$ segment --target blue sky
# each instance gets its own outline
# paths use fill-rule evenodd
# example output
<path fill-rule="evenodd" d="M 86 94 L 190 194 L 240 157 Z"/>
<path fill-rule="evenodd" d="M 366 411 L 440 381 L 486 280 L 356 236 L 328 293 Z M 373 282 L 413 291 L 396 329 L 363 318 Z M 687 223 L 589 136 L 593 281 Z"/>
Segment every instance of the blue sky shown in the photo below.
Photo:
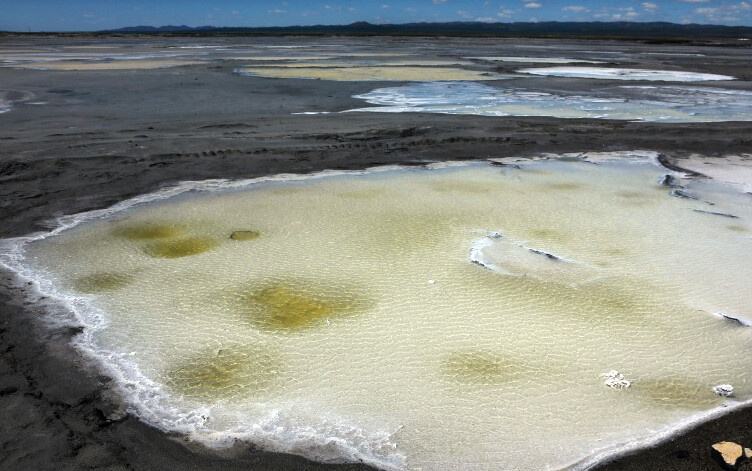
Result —
<path fill-rule="evenodd" d="M 570 21 L 662 21 L 744 25 L 752 25 L 752 0 L 451 0 L 293 0 L 281 1 L 257 0 L 0 0 L 0 30 L 94 30 L 136 25 L 158 25 L 173 24 L 231 26 L 257 26 L 307 24 L 339 24 L 361 21 L 397 23 L 419 21 L 545 21 L 549 20 Z"/>

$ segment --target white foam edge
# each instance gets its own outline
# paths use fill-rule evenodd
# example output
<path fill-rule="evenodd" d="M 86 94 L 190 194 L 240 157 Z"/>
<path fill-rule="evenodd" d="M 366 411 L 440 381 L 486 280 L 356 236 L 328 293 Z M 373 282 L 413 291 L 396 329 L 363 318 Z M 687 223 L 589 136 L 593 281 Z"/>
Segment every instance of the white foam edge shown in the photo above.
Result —
<path fill-rule="evenodd" d="M 106 316 L 88 302 L 88 298 L 61 292 L 49 276 L 24 264 L 25 245 L 46 239 L 90 221 L 107 218 L 135 207 L 172 198 L 192 191 L 203 192 L 245 189 L 264 183 L 312 180 L 345 175 L 362 175 L 414 168 L 398 165 L 386 165 L 357 170 L 328 170 L 307 174 L 281 174 L 241 180 L 217 179 L 181 182 L 175 185 L 128 199 L 107 208 L 58 217 L 51 222 L 52 230 L 14 238 L 0 239 L 0 265 L 24 282 L 24 294 L 31 299 L 46 298 L 45 304 L 61 308 L 71 317 L 67 319 L 54 318 L 59 312 L 46 306 L 47 321 L 54 324 L 82 326 L 84 330 L 70 342 L 85 358 L 93 360 L 100 369 L 114 380 L 113 389 L 120 395 L 128 412 L 148 424 L 166 432 L 176 432 L 211 448 L 227 448 L 239 441 L 253 443 L 268 451 L 293 454 L 324 462 L 361 462 L 389 471 L 404 469 L 406 457 L 396 451 L 397 447 L 393 441 L 394 433 L 381 432 L 370 438 L 376 448 L 390 447 L 395 452 L 385 457 L 374 456 L 368 449 L 356 448 L 340 437 L 320 437 L 314 428 L 306 427 L 281 435 L 278 423 L 279 411 L 271 411 L 266 419 L 251 425 L 227 430 L 212 430 L 206 426 L 211 414 L 211 407 L 194 408 L 188 411 L 174 405 L 172 399 L 160 385 L 143 375 L 130 355 L 111 351 L 96 345 L 93 339 L 95 332 L 106 327 Z M 592 454 L 561 468 L 584 470 L 603 462 L 665 441 L 691 427 L 752 404 L 751 399 L 743 402 L 732 402 L 730 407 L 719 407 L 706 412 L 695 414 L 643 440 L 592 450 Z M 632 157 L 629 161 L 651 162 L 650 156 L 657 158 L 658 152 L 637 150 L 594 153 L 604 157 L 611 154 L 611 160 Z M 489 161 L 479 160 L 438 162 L 427 165 L 429 169 L 469 166 Z M 531 163 L 540 160 L 584 155 L 579 154 L 546 154 L 526 159 Z M 364 437 L 365 433 L 356 427 L 346 426 L 352 434 Z M 494 240 L 486 236 L 487 244 Z"/>

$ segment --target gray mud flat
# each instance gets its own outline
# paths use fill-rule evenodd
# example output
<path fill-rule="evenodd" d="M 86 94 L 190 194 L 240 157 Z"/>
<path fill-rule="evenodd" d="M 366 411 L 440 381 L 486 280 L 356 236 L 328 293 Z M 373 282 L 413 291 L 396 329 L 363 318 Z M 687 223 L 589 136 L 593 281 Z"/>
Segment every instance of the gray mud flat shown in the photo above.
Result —
<path fill-rule="evenodd" d="M 47 228 L 51 217 L 106 207 L 124 199 L 187 180 L 253 177 L 286 172 L 303 173 L 327 169 L 359 169 L 381 164 L 420 164 L 429 161 L 531 156 L 536 154 L 644 149 L 662 152 L 674 166 L 695 153 L 711 157 L 752 151 L 752 123 L 646 124 L 598 120 L 561 120 L 550 118 L 502 118 L 416 114 L 364 114 L 294 115 L 301 112 L 346 110 L 364 106 L 353 97 L 384 85 L 379 83 L 263 79 L 232 74 L 239 61 L 224 60 L 167 69 L 127 71 L 46 71 L 0 68 L 0 88 L 23 98 L 0 118 L 0 237 L 16 237 Z M 3 272 L 0 293 L 0 470 L 112 469 L 161 470 L 184 469 L 198 470 L 367 469 L 361 465 L 322 465 L 293 456 L 265 453 L 242 444 L 219 455 L 147 426 L 129 415 L 107 389 L 111 380 L 101 375 L 68 345 L 78 329 L 49 327 L 39 320 L 45 316 L 44 300 L 29 302 L 11 274 Z M 618 66 L 671 68 L 732 75 L 740 80 L 722 85 L 751 91 L 750 48 L 655 46 L 634 43 L 556 41 L 547 44 L 559 48 L 553 55 L 595 57 L 574 51 L 622 51 L 618 59 L 604 59 Z M 709 444 L 723 440 L 752 444 L 752 410 L 746 409 L 706 423 L 661 445 L 602 465 L 601 470 L 715 470 L 708 451 Z M 420 55 L 482 56 L 503 55 L 498 50 L 527 44 L 546 45 L 546 41 L 482 40 L 351 40 L 339 37 L 325 42 L 394 49 Z M 520 78 L 518 84 L 574 92 L 597 85 L 594 81 L 544 78 Z M 48 45 L 90 44 L 92 40 L 6 37 L 0 40 L 0 49 L 30 48 Z M 669 51 L 706 54 L 703 58 L 644 54 Z M 293 45 L 312 40 L 264 38 L 265 43 Z M 153 39 L 120 39 L 138 47 L 148 47 Z M 494 72 L 512 73 L 515 64 L 492 65 Z M 194 39 L 173 39 L 176 44 L 196 44 Z M 243 43 L 253 39 L 211 40 Z"/>

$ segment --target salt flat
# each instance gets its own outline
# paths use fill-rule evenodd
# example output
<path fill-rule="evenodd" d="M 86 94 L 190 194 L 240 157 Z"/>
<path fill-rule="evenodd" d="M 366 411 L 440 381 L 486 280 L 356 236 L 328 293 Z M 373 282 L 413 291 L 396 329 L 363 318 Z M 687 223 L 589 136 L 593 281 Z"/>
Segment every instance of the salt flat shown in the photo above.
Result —
<path fill-rule="evenodd" d="M 162 309 L 136 318 L 131 332 L 111 336 L 75 320 L 67 306 L 39 296 L 40 287 L 3 268 L 0 404 L 6 412 L 0 434 L 8 469 L 84 469 L 109 464 L 137 469 L 369 469 L 363 463 L 339 466 L 307 460 L 375 458 L 374 464 L 461 460 L 496 464 L 493 451 L 517 445 L 507 457 L 530 468 L 582 458 L 599 469 L 708 469 L 707 443 L 749 434 L 749 409 L 734 408 L 748 396 L 746 374 L 736 374 L 746 355 L 735 355 L 745 333 L 744 289 L 721 290 L 745 281 L 722 269 L 742 262 L 747 254 L 733 255 L 748 242 L 748 204 L 727 202 L 744 196 L 751 132 L 742 105 L 750 88 L 749 48 L 714 45 L 538 40 L 339 38 L 57 38 L 28 36 L 3 40 L 0 76 L 8 111 L 0 115 L 3 238 L 47 232 L 77 213 L 102 210 L 157 192 L 200 185 L 228 189 L 229 180 L 401 165 L 413 168 L 386 175 L 341 175 L 341 179 L 277 183 L 273 208 L 257 209 L 274 229 L 297 217 L 316 231 L 291 230 L 274 239 L 253 224 L 253 213 L 240 211 L 232 228 L 209 203 L 195 214 L 176 212 L 185 222 L 155 232 L 165 238 L 132 240 L 150 234 L 107 219 L 99 243 L 66 252 L 78 274 L 60 274 L 62 291 L 128 312 L 127 303 L 141 287 Z M 338 62 L 448 61 L 485 79 L 452 86 L 480 88 L 461 115 L 439 111 L 458 106 L 440 84 L 374 81 L 373 75 L 349 81 L 257 77 L 234 71 L 271 52 L 292 66 L 322 55 Z M 515 57 L 525 48 L 542 57 L 604 61 L 613 68 L 723 75 L 737 79 L 697 84 L 539 76 L 517 73 L 519 62 L 462 62 L 466 56 Z M 395 224 L 446 219 L 414 215 L 425 194 L 438 195 L 435 215 L 448 215 L 452 230 L 387 231 L 373 209 L 395 210 L 393 199 L 331 188 L 385 187 L 401 175 L 407 175 L 401 206 L 415 218 L 393 217 Z M 182 422 L 175 428 L 148 415 L 125 391 L 145 391 L 115 375 L 112 365 L 149 358 L 145 373 L 160 394 L 140 396 L 142 405 L 166 392 Z M 488 214 L 458 212 L 463 202 L 485 201 L 483 171 L 466 181 L 434 163 L 488 159 L 508 166 L 485 168 L 508 185 L 499 204 L 482 203 Z M 356 260 L 391 261 L 406 296 L 390 310 L 414 309 L 419 326 L 401 329 L 404 316 L 389 317 L 389 303 L 379 302 L 396 284 L 388 278 L 372 286 L 356 275 L 367 271 Z M 254 431 L 237 429 L 238 417 L 259 417 L 232 398 L 250 391 L 283 407 L 315 397 L 316 409 L 263 417 Z M 613 177 L 577 178 L 610 170 L 592 152 L 650 150 L 661 163 L 642 178 L 633 166 Z M 478 413 L 479 399 L 492 390 L 511 398 L 517 386 L 531 392 L 527 401 L 540 405 L 511 426 L 500 413 Z M 544 409 L 547 397 L 580 398 L 595 397 L 578 436 L 566 433 Z M 538 286 L 548 293 L 587 293 L 582 297 L 540 296 L 539 317 L 530 319 L 518 306 L 525 296 L 497 306 L 508 315 L 496 320 L 478 298 L 499 301 L 501 294 Z M 555 102 L 570 112 L 487 116 L 475 97 Z M 142 342 L 171 326 L 187 328 L 193 303 L 215 318 L 200 324 L 216 334 L 189 345 L 184 335 L 141 349 Z M 201 297 L 202 290 L 261 270 L 322 271 L 326 277 L 235 285 Z M 570 341 L 580 326 L 595 324 L 598 335 L 581 339 L 584 369 L 567 368 L 574 347 L 541 327 L 558 315 L 569 320 L 560 329 Z M 322 435 L 348 437 L 322 455 L 291 435 L 282 440 L 273 424 L 302 428 L 321 438 L 321 419 L 332 419 Z M 567 202 L 592 210 L 607 223 L 568 240 L 535 225 L 551 220 L 567 234 L 587 224 L 592 214 L 561 222 Z M 598 298 L 624 300 L 602 310 L 620 309 L 633 299 L 644 322 L 609 316 L 618 329 L 598 322 Z M 410 99 L 398 113 L 344 112 L 369 106 L 387 87 Z M 602 107 L 654 100 L 653 115 L 604 120 Z M 100 64 L 129 60 L 187 60 L 197 64 L 157 69 L 108 70 Z M 517 442 L 535 423 L 546 424 L 566 452 Z M 165 216 L 195 195 L 185 195 L 119 214 L 123 217 Z M 321 241 L 325 234 L 341 241 L 349 257 L 321 266 L 334 246 L 302 253 L 305 242 Z M 468 301 L 435 324 L 421 302 L 444 314 L 460 287 L 446 281 L 461 272 Z M 301 331 L 272 333 L 288 324 L 275 305 L 297 306 L 333 316 L 294 317 Z M 337 230 L 325 213 L 316 221 L 315 201 L 328 202 L 360 223 Z M 586 249 L 620 237 L 595 238 L 594 234 L 624 227 L 624 253 L 596 254 Z M 74 60 L 94 64 L 102 70 L 35 70 L 14 65 Z M 198 445 L 228 438 L 230 429 L 274 454 L 240 444 L 217 453 Z M 118 347 L 128 354 L 98 364 L 82 342 L 96 337 L 100 347 Z M 459 447 L 419 424 L 449 423 L 456 424 Z M 226 258 L 234 269 L 212 277 L 188 266 L 202 259 L 221 266 Z M 376 387 L 356 377 L 415 379 L 413 397 L 388 380 Z M 626 458 L 609 445 L 635 447 L 667 436 L 673 440 Z M 304 345 L 323 346 L 333 330 L 350 350 L 321 348 L 308 357 Z M 447 338 L 446 347 L 425 336 L 425 357 L 408 348 L 430 330 Z M 108 268 L 140 268 L 99 275 L 83 267 L 107 260 Z M 734 385 L 737 398 L 722 398 L 711 391 L 721 381 Z M 219 349 L 222 339 L 242 342 L 251 331 L 261 343 Z M 621 269 L 634 284 L 591 276 Z M 596 412 L 614 409 L 625 422 L 595 421 Z M 294 240 L 291 258 L 271 249 L 275 241 Z M 683 188 L 659 187 L 655 173 L 672 175 Z M 531 164 L 530 157 L 553 154 L 572 162 Z M 330 399 L 324 377 L 335 391 L 353 391 L 353 400 Z M 681 120 L 648 121 L 667 109 L 681 112 Z M 675 427 L 693 416 L 704 421 L 693 432 Z M 644 434 L 630 426 L 646 416 L 654 433 Z M 244 324 L 224 321 L 243 305 Z M 288 209 L 308 195 L 311 211 Z M 373 401 L 355 401 L 370 391 L 388 391 Z M 294 294 L 301 285 L 325 303 Z M 353 377 L 334 376 L 348 359 Z M 436 398 L 436 413 L 425 412 L 425 397 Z M 364 366 L 364 354 L 383 359 L 370 369 Z M 406 92 L 422 86 L 437 88 L 418 97 Z M 628 357 L 644 359 L 656 348 L 664 354 L 638 364 Z M 389 246 L 414 247 L 418 252 L 390 253 Z M 381 356 L 391 344 L 400 362 Z M 217 391 L 228 396 L 209 412 Z M 358 231 L 370 213 L 373 231 Z M 388 407 L 388 397 L 403 398 L 398 409 Z M 688 371 L 684 362 L 692 359 L 705 366 Z M 183 430 L 178 443 L 163 430 Z M 170 305 L 175 316 L 152 316 Z M 494 441 L 473 440 L 473 428 Z M 583 284 L 539 282 L 553 277 Z M 570 386 L 551 393 L 554 379 Z M 646 248 L 666 250 L 654 261 Z M 248 260 L 255 246 L 271 248 Z M 623 296 L 600 296 L 610 286 Z M 298 270 L 298 255 L 312 266 Z M 236 374 L 253 381 L 224 381 Z M 605 383 L 632 385 L 612 391 Z M 515 203 L 504 215 L 496 206 Z M 614 183 L 609 190 L 589 180 Z M 542 301 L 560 300 L 561 310 Z M 698 322 L 679 322 L 682 313 Z M 502 410 L 491 400 L 486 411 Z M 653 214 L 650 225 L 640 215 Z"/>

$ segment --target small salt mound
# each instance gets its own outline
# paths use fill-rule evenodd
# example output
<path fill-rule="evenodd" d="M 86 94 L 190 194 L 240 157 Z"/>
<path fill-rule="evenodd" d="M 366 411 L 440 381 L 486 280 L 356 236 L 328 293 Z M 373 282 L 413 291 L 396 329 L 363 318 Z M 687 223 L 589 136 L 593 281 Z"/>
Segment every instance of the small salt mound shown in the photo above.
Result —
<path fill-rule="evenodd" d="M 631 386 L 631 381 L 627 380 L 623 374 L 615 370 L 609 370 L 611 371 L 601 374 L 601 378 L 604 378 L 604 383 L 607 387 L 618 390 L 627 389 Z"/>
<path fill-rule="evenodd" d="M 564 67 L 528 68 L 517 71 L 521 73 L 544 76 L 602 79 L 625 80 L 668 81 L 679 82 L 690 82 L 724 80 L 734 80 L 735 78 L 730 76 L 713 74 L 679 71 L 639 69 L 588 67 L 569 66 Z"/>
<path fill-rule="evenodd" d="M 721 384 L 716 386 L 712 389 L 715 394 L 719 396 L 726 397 L 732 397 L 734 394 L 734 389 L 732 385 L 728 384 Z"/>

